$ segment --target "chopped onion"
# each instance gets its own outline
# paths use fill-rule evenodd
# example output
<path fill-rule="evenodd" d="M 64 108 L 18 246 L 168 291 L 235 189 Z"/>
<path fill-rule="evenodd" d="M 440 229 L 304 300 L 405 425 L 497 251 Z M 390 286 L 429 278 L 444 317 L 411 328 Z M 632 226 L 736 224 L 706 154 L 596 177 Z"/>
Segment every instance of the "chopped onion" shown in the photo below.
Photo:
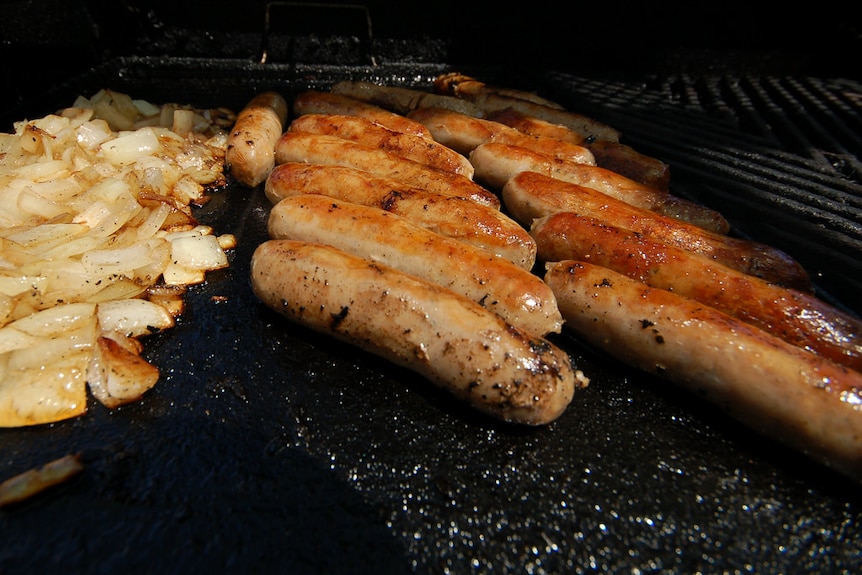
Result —
<path fill-rule="evenodd" d="M 135 162 L 141 155 L 151 155 L 160 149 L 159 139 L 153 129 L 149 127 L 145 127 L 136 131 L 125 134 L 103 143 L 101 147 L 102 152 L 107 160 L 116 165 L 126 164 Z"/>
<path fill-rule="evenodd" d="M 98 315 L 100 330 L 105 331 L 113 331 L 121 333 L 129 337 L 136 337 L 149 334 L 156 330 L 161 330 L 173 327 L 174 323 L 174 318 L 164 307 L 156 303 L 143 299 L 125 299 L 102 302 L 98 304 Z"/>
<path fill-rule="evenodd" d="M 110 408 L 135 399 L 156 384 L 159 370 L 142 359 L 139 338 L 158 330 L 171 328 L 184 309 L 185 287 L 204 281 L 206 272 L 228 264 L 225 251 L 235 246 L 235 237 L 214 235 L 212 228 L 197 225 L 190 206 L 206 201 L 206 188 L 223 182 L 223 160 L 233 113 L 223 109 L 203 112 L 174 104 L 157 105 L 109 90 L 101 90 L 89 98 L 79 96 L 70 107 L 44 117 L 14 123 L 14 134 L 0 133 L 0 427 L 41 424 L 79 415 L 86 410 L 87 378 L 94 398 Z"/>

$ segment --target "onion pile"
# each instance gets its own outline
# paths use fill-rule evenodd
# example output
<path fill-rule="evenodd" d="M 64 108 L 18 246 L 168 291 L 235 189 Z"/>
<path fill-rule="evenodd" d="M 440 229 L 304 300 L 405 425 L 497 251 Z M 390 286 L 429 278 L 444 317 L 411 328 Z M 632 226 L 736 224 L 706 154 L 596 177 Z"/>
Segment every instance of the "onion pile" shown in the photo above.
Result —
<path fill-rule="evenodd" d="M 182 312 L 186 286 L 204 282 L 207 272 L 229 266 L 227 251 L 236 245 L 231 234 L 219 235 L 195 219 L 191 209 L 206 202 L 208 192 L 224 184 L 223 166 L 228 132 L 236 117 L 227 109 L 203 110 L 173 104 L 157 105 L 109 90 L 101 90 L 91 98 L 79 97 L 70 107 L 38 119 L 14 123 L 14 133 L 0 133 L 0 427 L 42 424 L 77 416 L 87 411 L 88 391 L 101 403 L 111 408 L 136 400 L 157 383 L 160 371 L 141 357 L 141 337 L 171 327 Z"/>

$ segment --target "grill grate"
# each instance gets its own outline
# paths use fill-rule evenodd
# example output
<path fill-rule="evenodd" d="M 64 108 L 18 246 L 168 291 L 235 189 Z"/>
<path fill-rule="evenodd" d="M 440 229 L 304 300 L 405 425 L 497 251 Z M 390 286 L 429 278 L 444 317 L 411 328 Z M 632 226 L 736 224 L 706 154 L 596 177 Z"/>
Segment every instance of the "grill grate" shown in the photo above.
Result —
<path fill-rule="evenodd" d="M 822 297 L 860 314 L 862 309 L 857 301 L 862 285 L 857 278 L 862 277 L 862 138 L 862 84 L 848 80 L 772 77 L 692 77 L 684 75 L 643 82 L 586 79 L 566 73 L 546 72 L 538 81 L 548 95 L 575 110 L 596 117 L 622 130 L 625 143 L 671 164 L 673 192 L 721 210 L 734 225 L 733 233 L 781 247 L 808 268 Z"/>

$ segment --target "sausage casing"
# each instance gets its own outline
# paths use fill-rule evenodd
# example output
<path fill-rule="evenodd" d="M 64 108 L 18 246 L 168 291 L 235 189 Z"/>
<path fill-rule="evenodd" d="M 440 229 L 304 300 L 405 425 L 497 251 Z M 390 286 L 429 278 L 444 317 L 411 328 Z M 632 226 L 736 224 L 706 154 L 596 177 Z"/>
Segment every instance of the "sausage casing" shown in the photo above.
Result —
<path fill-rule="evenodd" d="M 862 322 L 809 293 L 782 287 L 744 273 L 667 243 L 575 213 L 561 212 L 535 221 L 530 231 L 536 241 L 539 258 L 545 261 L 582 260 L 608 268 L 656 288 L 665 289 L 708 305 L 741 320 L 752 324 L 788 342 L 858 371 L 862 370 Z"/>
<path fill-rule="evenodd" d="M 618 142 L 605 140 L 585 140 L 583 136 L 564 126 L 525 115 L 510 108 L 489 115 L 486 119 L 503 124 L 530 135 L 546 137 L 584 146 L 592 153 L 597 165 L 654 188 L 667 191 L 670 185 L 670 166 L 658 159 L 639 152 L 630 146 Z"/>
<path fill-rule="evenodd" d="M 404 116 L 362 100 L 343 95 L 330 92 L 312 90 L 299 93 L 293 100 L 293 108 L 294 116 L 300 116 L 308 114 L 332 114 L 356 116 L 375 122 L 394 131 L 432 139 L 430 132 L 421 124 L 409 119 Z"/>
<path fill-rule="evenodd" d="M 563 109 L 562 105 L 532 92 L 487 84 L 471 76 L 458 72 L 450 72 L 439 75 L 433 82 L 433 89 L 435 93 L 452 95 L 469 100 L 485 94 L 495 94 L 506 97 L 514 98 L 558 109 Z"/>
<path fill-rule="evenodd" d="M 260 245 L 252 255 L 251 282 L 255 293 L 262 302 L 291 321 L 349 343 L 416 372 L 480 411 L 505 421 L 531 425 L 547 424 L 559 417 L 572 400 L 575 389 L 587 385 L 587 379 L 574 369 L 567 354 L 546 340 L 532 337 L 508 324 L 497 315 L 452 291 L 378 263 L 345 253 L 330 246 L 285 240 L 270 240 Z"/>
<path fill-rule="evenodd" d="M 857 479 L 862 479 L 862 375 L 790 344 L 763 331 L 700 303 L 664 290 L 653 288 L 603 267 L 569 260 L 549 264 L 545 278 L 556 294 L 568 329 L 590 344 L 626 363 L 679 385 L 710 401 L 755 430 L 793 447 L 817 460 Z"/>
<path fill-rule="evenodd" d="M 595 190 L 532 172 L 525 172 L 516 175 L 503 187 L 502 196 L 508 212 L 523 225 L 530 227 L 535 219 L 559 212 L 575 212 L 597 218 L 607 223 L 652 237 L 693 252 L 738 270 L 784 286 L 808 292 L 812 291 L 810 279 L 805 269 L 787 254 L 769 245 L 711 232 L 697 226 L 629 205 Z"/>
<path fill-rule="evenodd" d="M 308 134 L 288 131 L 283 134 L 276 144 L 276 163 L 305 162 L 310 164 L 339 165 L 350 167 L 404 182 L 412 186 L 448 195 L 463 197 L 500 209 L 500 200 L 495 194 L 464 176 L 441 171 L 398 156 L 390 152 L 329 135 Z"/>
<path fill-rule="evenodd" d="M 293 120 L 288 128 L 289 131 L 337 136 L 367 146 L 375 147 L 437 169 L 462 175 L 472 179 L 474 170 L 472 165 L 465 156 L 437 141 L 415 135 L 398 132 L 366 119 L 355 116 L 328 114 L 306 114 Z"/>
<path fill-rule="evenodd" d="M 345 166 L 308 164 L 293 162 L 275 166 L 266 182 L 265 192 L 272 205 L 289 196 L 304 194 L 319 194 L 396 213 L 425 228 L 445 236 L 465 242 L 493 253 L 529 270 L 533 268 L 536 256 L 536 243 L 526 229 L 508 215 L 495 208 L 460 197 L 441 194 L 411 187 L 401 182 Z"/>
<path fill-rule="evenodd" d="M 563 125 L 554 123 L 527 115 L 511 108 L 506 108 L 488 114 L 486 118 L 492 121 L 498 122 L 528 134 L 548 137 L 562 141 L 580 145 L 585 145 L 589 143 L 586 137 Z"/>
<path fill-rule="evenodd" d="M 421 123 L 428 128 L 435 140 L 460 153 L 467 156 L 478 146 L 486 143 L 493 142 L 523 147 L 551 158 L 586 164 L 595 165 L 595 158 L 591 151 L 584 146 L 546 137 L 527 134 L 500 123 L 438 108 L 422 108 L 409 113 L 408 117 Z"/>
<path fill-rule="evenodd" d="M 238 115 L 234 126 L 229 134 L 227 147 L 225 153 L 225 164 L 237 181 L 248 187 L 254 187 L 264 182 L 275 163 L 275 145 L 282 133 L 287 120 L 288 110 L 287 102 L 279 93 L 269 91 L 254 96 Z"/>
<path fill-rule="evenodd" d="M 474 178 L 492 189 L 500 189 L 515 175 L 524 171 L 537 172 L 560 180 L 594 189 L 614 198 L 638 207 L 691 223 L 718 233 L 726 233 L 729 229 L 729 223 L 721 214 L 704 206 L 682 199 L 667 192 L 646 186 L 609 170 L 597 166 L 550 158 L 522 147 L 492 142 L 474 148 L 469 157 L 475 169 Z"/>
<path fill-rule="evenodd" d="M 272 208 L 268 225 L 270 237 L 274 239 L 289 239 L 327 244 L 359 256 L 371 259 L 444 286 L 468 297 L 500 315 L 510 323 L 532 334 L 541 336 L 561 330 L 561 318 L 551 291 L 538 276 L 511 262 L 483 250 L 427 230 L 396 214 L 380 209 L 317 195 L 303 195 L 285 198 Z"/>
<path fill-rule="evenodd" d="M 436 78 L 434 85 L 435 92 L 460 98 L 472 103 L 478 111 L 471 114 L 482 118 L 506 110 L 510 110 L 555 124 L 564 126 L 577 133 L 585 140 L 601 140 L 619 142 L 621 135 L 618 130 L 593 118 L 566 109 L 558 103 L 536 96 L 524 91 L 510 90 L 489 86 L 465 75 L 447 75 Z"/>
<path fill-rule="evenodd" d="M 480 115 L 480 111 L 474 104 L 467 100 L 447 95 L 442 95 L 422 90 L 405 87 L 383 85 L 368 81 L 342 81 L 332 85 L 331 92 L 362 100 L 399 114 L 407 115 L 410 111 L 425 107 L 443 108 L 475 116 Z"/>

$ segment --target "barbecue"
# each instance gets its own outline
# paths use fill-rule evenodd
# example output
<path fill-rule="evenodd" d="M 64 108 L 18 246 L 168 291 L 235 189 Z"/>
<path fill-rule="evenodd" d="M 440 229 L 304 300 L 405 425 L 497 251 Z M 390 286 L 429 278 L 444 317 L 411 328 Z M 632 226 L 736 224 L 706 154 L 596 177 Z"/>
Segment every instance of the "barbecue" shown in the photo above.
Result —
<path fill-rule="evenodd" d="M 85 416 L 47 426 L 0 430 L 0 481 L 71 456 L 77 467 L 65 482 L 0 510 L 0 572 L 115 570 L 199 573 L 210 568 L 257 571 L 427 573 L 489 570 L 551 573 L 601 571 L 855 571 L 862 532 L 857 483 L 750 432 L 706 404 L 619 363 L 564 332 L 554 338 L 591 380 L 561 417 L 547 426 L 523 430 L 459 406 L 407 370 L 282 321 L 255 298 L 248 280 L 252 250 L 264 240 L 271 203 L 264 190 L 231 183 L 194 211 L 199 221 L 237 239 L 232 262 L 186 293 L 186 311 L 169 332 L 147 336 L 145 356 L 164 376 L 140 401 L 113 410 L 94 404 Z M 728 220 L 731 235 L 779 247 L 808 270 L 816 295 L 857 317 L 862 311 L 862 164 L 862 83 L 836 56 L 859 50 L 840 23 L 809 22 L 807 57 L 769 58 L 758 44 L 745 54 L 660 57 L 673 38 L 688 42 L 702 23 L 685 11 L 674 23 L 631 13 L 655 42 L 638 62 L 619 63 L 623 56 L 613 49 L 582 66 L 573 65 L 573 41 L 586 55 L 600 52 L 596 33 L 568 34 L 568 52 L 549 40 L 564 24 L 549 23 L 542 42 L 512 42 L 512 30 L 527 30 L 539 17 L 527 16 L 516 26 L 502 16 L 463 6 L 446 40 L 444 14 L 423 18 L 402 7 L 348 5 L 333 9 L 278 3 L 198 15 L 198 20 L 155 3 L 151 11 L 96 1 L 90 11 L 101 32 L 99 52 L 87 45 L 87 34 L 49 34 L 70 24 L 69 14 L 46 14 L 33 55 L 42 57 L 49 80 L 20 81 L 27 65 L 15 64 L 4 79 L 2 123 L 44 115 L 105 87 L 156 103 L 172 102 L 239 111 L 254 94 L 276 89 L 289 102 L 309 90 L 326 91 L 342 81 L 366 81 L 428 91 L 439 74 L 457 71 L 496 85 L 528 90 L 619 130 L 621 143 L 669 165 L 671 193 L 720 212 Z M 743 22 L 746 37 L 768 46 L 776 38 Z M 421 22 L 427 33 L 392 32 Z M 23 33 L 0 29 L 10 41 L 21 45 Z M 713 15 L 717 25 L 733 29 L 729 16 Z M 76 45 L 75 57 L 60 54 L 63 43 Z M 622 23 L 620 34 L 648 35 Z M 16 12 L 7 22 L 34 23 Z"/>

